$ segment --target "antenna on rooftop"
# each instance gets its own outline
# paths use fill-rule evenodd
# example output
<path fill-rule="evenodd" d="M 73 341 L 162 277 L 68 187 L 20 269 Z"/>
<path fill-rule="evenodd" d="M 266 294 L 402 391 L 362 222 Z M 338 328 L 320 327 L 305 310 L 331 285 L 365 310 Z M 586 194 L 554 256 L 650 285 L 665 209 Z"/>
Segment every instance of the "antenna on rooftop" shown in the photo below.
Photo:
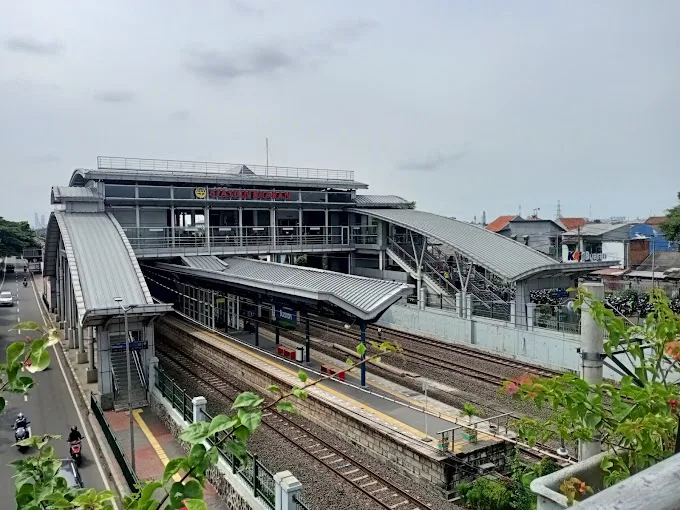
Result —
<path fill-rule="evenodd" d="M 558 199 L 557 204 L 556 218 L 559 219 L 562 217 L 560 199 L 559 201 Z"/>
<path fill-rule="evenodd" d="M 518 216 L 522 217 L 521 216 L 522 214 L 522 210 L 521 203 L 518 207 Z"/>

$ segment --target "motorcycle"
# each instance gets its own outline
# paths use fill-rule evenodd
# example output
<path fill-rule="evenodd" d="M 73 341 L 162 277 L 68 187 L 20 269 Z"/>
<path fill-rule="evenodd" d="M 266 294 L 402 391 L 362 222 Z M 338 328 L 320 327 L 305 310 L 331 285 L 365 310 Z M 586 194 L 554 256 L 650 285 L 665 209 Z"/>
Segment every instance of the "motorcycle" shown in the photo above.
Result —
<path fill-rule="evenodd" d="M 24 280 L 23 282 L 23 286 L 26 287 L 27 287 L 27 281 Z"/>
<path fill-rule="evenodd" d="M 15 428 L 15 440 L 17 443 L 23 440 L 28 439 L 31 435 L 30 427 L 29 426 L 30 422 L 27 422 L 26 427 L 21 427 Z M 25 453 L 30 447 L 26 445 L 17 445 L 18 449 L 21 453 Z"/>
<path fill-rule="evenodd" d="M 69 450 L 71 457 L 79 468 L 81 464 L 81 444 L 82 440 L 77 440 L 70 443 Z"/>

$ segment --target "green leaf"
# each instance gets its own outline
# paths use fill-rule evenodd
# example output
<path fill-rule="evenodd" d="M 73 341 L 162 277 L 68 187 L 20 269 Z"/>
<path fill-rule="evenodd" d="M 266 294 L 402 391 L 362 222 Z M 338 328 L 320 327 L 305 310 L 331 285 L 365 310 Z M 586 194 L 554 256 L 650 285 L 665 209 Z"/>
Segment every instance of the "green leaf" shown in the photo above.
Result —
<path fill-rule="evenodd" d="M 229 453 L 240 459 L 245 459 L 247 456 L 247 451 L 243 443 L 236 441 L 230 441 L 226 443 L 226 448 Z"/>
<path fill-rule="evenodd" d="M 307 398 L 308 394 L 302 389 L 298 387 L 293 387 L 292 390 L 292 394 L 296 397 L 302 399 L 303 399 Z"/>
<path fill-rule="evenodd" d="M 282 401 L 276 404 L 277 411 L 282 412 L 287 412 L 293 414 L 295 413 L 295 410 L 291 402 L 286 401 Z"/>
<path fill-rule="evenodd" d="M 250 430 L 251 433 L 254 433 L 259 426 L 261 422 L 262 416 L 262 411 L 258 409 L 254 411 L 247 411 L 241 408 L 238 412 L 238 418 L 243 426 Z"/>
<path fill-rule="evenodd" d="M 298 377 L 300 381 L 304 383 L 308 378 L 307 374 L 302 370 L 300 369 L 297 374 Z"/>
<path fill-rule="evenodd" d="M 601 421 L 601 417 L 598 415 L 590 411 L 586 411 L 584 418 L 584 422 L 586 426 L 587 427 L 594 430 Z"/>
<path fill-rule="evenodd" d="M 185 497 L 195 499 L 201 499 L 203 496 L 203 491 L 201 486 L 198 481 L 194 480 L 188 480 L 184 485 L 183 492 Z"/>
<path fill-rule="evenodd" d="M 62 497 L 62 498 L 50 503 L 49 508 L 58 509 L 70 509 L 74 508 L 71 502 L 70 502 Z"/>
<path fill-rule="evenodd" d="M 613 467 L 613 463 L 609 457 L 606 457 L 602 459 L 601 464 L 600 466 L 603 471 L 608 472 Z"/>
<path fill-rule="evenodd" d="M 3 412 L 5 407 L 6 403 L 5 399 L 1 396 L 0 397 L 0 414 Z"/>
<path fill-rule="evenodd" d="M 34 373 L 45 370 L 49 365 L 50 361 L 50 357 L 48 351 L 41 349 L 36 351 L 32 352 L 28 359 L 30 360 L 30 365 L 27 365 L 26 368 L 30 373 Z"/>
<path fill-rule="evenodd" d="M 221 414 L 214 417 L 210 423 L 209 428 L 209 437 L 219 432 L 230 429 L 238 425 L 239 421 L 237 417 L 231 417 Z"/>
<path fill-rule="evenodd" d="M 256 407 L 260 405 L 263 401 L 265 400 L 254 393 L 250 392 L 246 392 L 239 394 L 232 406 L 232 409 L 247 407 Z"/>
<path fill-rule="evenodd" d="M 8 366 L 14 362 L 23 354 L 26 347 L 26 344 L 22 342 L 14 342 L 9 345 L 6 350 L 6 362 Z"/>
<path fill-rule="evenodd" d="M 189 465 L 195 465 L 200 464 L 204 458 L 206 454 L 206 449 L 202 442 L 194 445 L 191 449 L 188 459 Z"/>
<path fill-rule="evenodd" d="M 102 503 L 115 500 L 115 495 L 112 491 L 108 490 L 105 490 L 99 493 L 98 493 L 96 498 L 97 502 Z"/>
<path fill-rule="evenodd" d="M 168 491 L 170 501 L 171 505 L 171 508 L 181 508 L 182 504 L 182 500 L 184 499 L 183 492 L 183 487 L 182 483 L 178 482 L 174 482 Z"/>
<path fill-rule="evenodd" d="M 162 480 L 163 480 L 163 484 L 167 483 L 180 469 L 183 461 L 185 460 L 185 457 L 172 458 L 165 467 L 165 468 Z"/>
<path fill-rule="evenodd" d="M 234 437 L 245 443 L 249 438 L 251 434 L 250 429 L 242 425 L 233 430 L 233 435 Z"/>
<path fill-rule="evenodd" d="M 158 481 L 153 481 L 149 482 L 142 488 L 141 493 L 139 500 L 140 505 L 145 504 L 151 500 L 155 491 L 163 486 L 170 478 L 169 478 L 162 483 Z M 167 472 L 167 465 L 166 470 Z"/>
<path fill-rule="evenodd" d="M 345 363 L 349 365 L 353 365 L 354 364 L 354 360 L 352 360 L 352 359 L 348 357 L 345 361 Z"/>
<path fill-rule="evenodd" d="M 276 392 L 281 393 L 281 389 L 276 385 L 271 385 L 266 389 L 271 392 Z"/>
<path fill-rule="evenodd" d="M 188 510 L 207 510 L 207 506 L 205 502 L 201 500 L 197 499 L 191 499 L 184 502 L 185 506 Z"/>
<path fill-rule="evenodd" d="M 362 343 L 361 343 L 357 345 L 356 350 L 359 355 L 360 356 L 364 356 L 364 355 L 366 351 L 366 346 Z"/>
<path fill-rule="evenodd" d="M 180 439 L 191 444 L 195 444 L 200 442 L 204 440 L 211 435 L 209 431 L 209 424 L 206 422 L 197 422 L 190 425 L 180 433 Z"/>
<path fill-rule="evenodd" d="M 33 321 L 27 321 L 21 322 L 16 324 L 10 328 L 10 330 L 33 331 L 40 331 L 41 329 L 37 323 Z"/>
<path fill-rule="evenodd" d="M 611 409 L 613 418 L 618 422 L 622 421 L 629 415 L 633 408 L 633 407 L 625 403 L 620 399 L 617 398 L 612 400 Z"/>

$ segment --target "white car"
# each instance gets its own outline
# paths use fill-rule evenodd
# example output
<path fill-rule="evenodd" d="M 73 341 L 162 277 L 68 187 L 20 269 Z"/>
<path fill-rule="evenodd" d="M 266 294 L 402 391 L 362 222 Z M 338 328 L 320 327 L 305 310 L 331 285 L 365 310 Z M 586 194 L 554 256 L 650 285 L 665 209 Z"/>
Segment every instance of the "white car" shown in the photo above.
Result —
<path fill-rule="evenodd" d="M 4 291 L 0 292 L 0 306 L 13 306 L 13 297 L 10 291 Z"/>

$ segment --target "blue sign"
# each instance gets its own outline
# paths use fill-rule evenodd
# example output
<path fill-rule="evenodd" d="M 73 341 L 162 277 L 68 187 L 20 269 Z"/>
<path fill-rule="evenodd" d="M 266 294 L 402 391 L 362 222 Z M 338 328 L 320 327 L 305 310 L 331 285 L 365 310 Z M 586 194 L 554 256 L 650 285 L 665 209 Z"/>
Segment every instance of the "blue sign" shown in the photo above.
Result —
<path fill-rule="evenodd" d="M 129 342 L 130 350 L 140 350 L 148 348 L 148 342 L 144 341 L 145 342 L 137 341 Z M 125 343 L 119 344 L 114 344 L 110 346 L 110 352 L 120 352 L 126 350 Z"/>
<path fill-rule="evenodd" d="M 292 324 L 296 324 L 297 320 L 297 312 L 289 308 L 284 307 L 282 308 L 277 308 L 275 313 L 277 321 L 287 322 Z"/>

